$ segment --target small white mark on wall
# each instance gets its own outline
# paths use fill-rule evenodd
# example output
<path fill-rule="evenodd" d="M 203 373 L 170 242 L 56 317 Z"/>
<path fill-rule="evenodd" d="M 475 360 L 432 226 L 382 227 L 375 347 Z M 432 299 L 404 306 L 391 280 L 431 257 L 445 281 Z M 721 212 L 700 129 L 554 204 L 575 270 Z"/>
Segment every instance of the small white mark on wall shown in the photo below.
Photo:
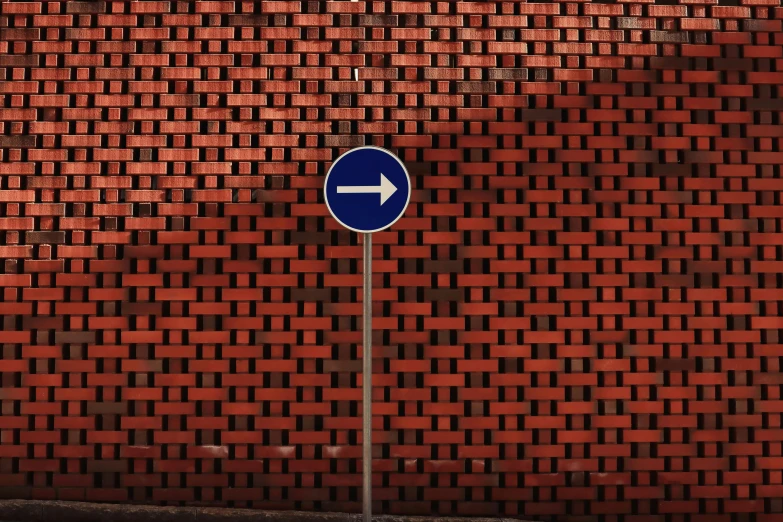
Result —
<path fill-rule="evenodd" d="M 358 68 L 354 68 L 353 71 L 353 73 L 354 81 L 358 81 Z"/>
<path fill-rule="evenodd" d="M 294 456 L 297 448 L 290 446 L 282 446 L 274 448 L 274 452 L 278 453 L 281 458 L 288 458 Z"/>
<path fill-rule="evenodd" d="M 226 458 L 229 454 L 229 450 L 227 446 L 204 445 L 202 448 L 213 455 L 214 457 L 219 458 Z"/>
<path fill-rule="evenodd" d="M 342 453 L 343 453 L 344 447 L 338 446 L 324 446 L 324 453 L 327 458 L 340 458 Z"/>

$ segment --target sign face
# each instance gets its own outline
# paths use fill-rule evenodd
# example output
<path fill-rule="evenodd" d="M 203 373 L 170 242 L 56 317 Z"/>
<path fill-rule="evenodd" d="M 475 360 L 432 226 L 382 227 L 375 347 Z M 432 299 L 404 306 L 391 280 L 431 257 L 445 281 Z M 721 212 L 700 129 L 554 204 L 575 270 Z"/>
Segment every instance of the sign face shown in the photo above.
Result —
<path fill-rule="evenodd" d="M 340 156 L 332 165 L 327 174 L 324 187 L 326 205 L 331 215 L 345 228 L 360 233 L 373 233 L 386 229 L 397 221 L 405 212 L 410 201 L 411 185 L 407 170 L 397 156 L 382 148 L 371 146 L 354 148 Z"/>

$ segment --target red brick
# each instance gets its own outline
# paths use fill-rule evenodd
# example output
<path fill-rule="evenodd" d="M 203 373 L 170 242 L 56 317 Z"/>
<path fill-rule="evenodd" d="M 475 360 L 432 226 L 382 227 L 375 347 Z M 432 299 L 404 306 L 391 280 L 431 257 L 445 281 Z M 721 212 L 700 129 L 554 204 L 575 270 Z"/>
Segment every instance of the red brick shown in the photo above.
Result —
<path fill-rule="evenodd" d="M 7 96 L 0 114 L 0 229 L 3 401 L 19 401 L 20 415 L 2 415 L 3 429 L 22 441 L 0 451 L 30 473 L 16 476 L 0 465 L 4 494 L 93 501 L 201 501 L 208 504 L 295 509 L 358 509 L 360 447 L 359 388 L 360 247 L 330 218 L 319 197 L 326 170 L 341 151 L 366 143 L 392 148 L 405 159 L 416 185 L 409 212 L 390 232 L 375 235 L 375 432 L 384 484 L 376 492 L 381 512 L 533 517 L 553 514 L 612 520 L 684 519 L 701 509 L 706 520 L 764 514 L 761 498 L 774 497 L 781 463 L 761 442 L 781 439 L 766 417 L 778 412 L 779 220 L 779 133 L 771 113 L 783 108 L 773 96 L 782 76 L 769 61 L 782 57 L 779 13 L 760 0 L 735 6 L 640 3 L 400 2 L 198 1 L 189 14 L 183 2 L 4 2 L 0 11 L 14 20 L 0 30 L 0 86 Z M 65 445 L 43 417 L 87 443 L 75 449 Z M 105 473 L 117 474 L 117 483 L 91 487 Z M 62 457 L 78 472 L 59 476 Z M 39 450 L 42 444 L 54 444 L 54 461 Z M 55 473 L 43 488 L 42 472 Z M 99 414 L 105 430 L 92 429 Z"/>

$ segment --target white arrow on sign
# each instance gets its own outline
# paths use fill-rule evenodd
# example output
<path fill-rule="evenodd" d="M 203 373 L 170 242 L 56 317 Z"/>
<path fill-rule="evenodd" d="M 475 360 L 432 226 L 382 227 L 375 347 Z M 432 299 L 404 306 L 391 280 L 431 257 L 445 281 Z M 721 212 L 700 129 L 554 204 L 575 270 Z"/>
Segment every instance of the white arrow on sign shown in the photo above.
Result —
<path fill-rule="evenodd" d="M 381 173 L 380 186 L 338 186 L 335 191 L 339 194 L 369 194 L 376 193 L 380 194 L 380 204 L 383 205 L 398 189 Z"/>

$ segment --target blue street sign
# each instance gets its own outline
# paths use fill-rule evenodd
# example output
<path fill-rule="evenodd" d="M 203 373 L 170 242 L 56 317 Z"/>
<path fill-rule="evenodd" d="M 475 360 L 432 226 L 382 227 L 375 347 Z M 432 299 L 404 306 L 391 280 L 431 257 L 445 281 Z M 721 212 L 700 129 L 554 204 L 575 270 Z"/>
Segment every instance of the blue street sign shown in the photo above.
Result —
<path fill-rule="evenodd" d="M 373 233 L 386 229 L 396 222 L 405 212 L 410 201 L 411 185 L 408 173 L 402 162 L 392 153 L 382 148 L 371 146 L 365 146 L 352 149 L 341 156 L 333 163 L 327 174 L 324 187 L 326 205 L 332 216 L 344 227 L 359 233 Z"/>

